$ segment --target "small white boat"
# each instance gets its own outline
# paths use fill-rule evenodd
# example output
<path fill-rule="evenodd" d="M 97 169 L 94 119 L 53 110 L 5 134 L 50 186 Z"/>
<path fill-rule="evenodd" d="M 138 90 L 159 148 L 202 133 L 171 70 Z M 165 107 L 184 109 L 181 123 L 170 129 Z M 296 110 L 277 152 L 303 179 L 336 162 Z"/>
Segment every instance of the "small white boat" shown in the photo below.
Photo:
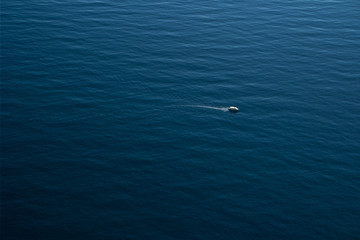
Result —
<path fill-rule="evenodd" d="M 228 111 L 233 112 L 234 113 L 239 111 L 239 109 L 238 108 L 234 106 L 230 106 L 228 109 Z"/>

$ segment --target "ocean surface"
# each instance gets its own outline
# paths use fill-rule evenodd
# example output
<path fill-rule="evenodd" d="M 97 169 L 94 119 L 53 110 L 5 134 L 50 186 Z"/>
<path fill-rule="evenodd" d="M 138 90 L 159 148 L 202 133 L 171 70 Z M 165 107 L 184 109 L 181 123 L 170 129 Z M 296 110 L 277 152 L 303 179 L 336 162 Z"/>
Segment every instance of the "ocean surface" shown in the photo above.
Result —
<path fill-rule="evenodd" d="M 102 0 L 2 0 L 1 8 L 1 240 L 160 239 L 360 239 L 360 2 L 356 0 L 264 0 L 224 1 L 166 0 L 153 1 L 137 0 L 108 1 Z M 231 104 L 241 110 L 235 114 L 227 111 Z"/>

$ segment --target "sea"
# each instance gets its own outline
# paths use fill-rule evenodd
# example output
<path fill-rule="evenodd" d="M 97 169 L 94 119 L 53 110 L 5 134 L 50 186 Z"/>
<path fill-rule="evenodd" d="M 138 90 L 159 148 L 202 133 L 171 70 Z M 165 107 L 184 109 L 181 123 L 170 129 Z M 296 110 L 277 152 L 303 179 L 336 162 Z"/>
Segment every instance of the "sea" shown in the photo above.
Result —
<path fill-rule="evenodd" d="M 1 236 L 1 240 L 176 240 L 233 240 L 360 239 L 360 0 L 211 0 L 207 1 L 183 0 L 1 0 Z M 228 112 L 229 105 L 239 107 L 238 113 Z"/>

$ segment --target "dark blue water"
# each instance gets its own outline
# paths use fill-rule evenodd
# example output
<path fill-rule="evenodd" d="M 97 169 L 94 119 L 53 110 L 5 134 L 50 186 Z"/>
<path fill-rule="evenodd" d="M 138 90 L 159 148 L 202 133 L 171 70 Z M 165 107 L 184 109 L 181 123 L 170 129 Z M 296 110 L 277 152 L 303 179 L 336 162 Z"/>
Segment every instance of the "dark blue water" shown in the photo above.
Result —
<path fill-rule="evenodd" d="M 24 239 L 48 240 L 65 239 L 360 239 L 360 5 L 358 0 L 299 0 L 191 1 L 169 0 L 152 1 L 138 0 L 109 1 L 61 0 L 2 0 L 1 7 L 1 235 L 3 240 Z M 232 104 L 241 110 L 235 115 L 221 110 Z"/>

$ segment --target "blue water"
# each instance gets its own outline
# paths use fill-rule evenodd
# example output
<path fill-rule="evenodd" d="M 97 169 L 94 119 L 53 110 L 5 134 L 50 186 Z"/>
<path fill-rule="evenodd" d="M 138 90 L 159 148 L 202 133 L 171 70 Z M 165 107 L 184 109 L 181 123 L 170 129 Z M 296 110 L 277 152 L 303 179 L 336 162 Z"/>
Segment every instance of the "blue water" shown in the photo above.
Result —
<path fill-rule="evenodd" d="M 156 1 L 134 0 L 113 1 L 57 0 L 2 0 L 1 8 L 1 240 L 33 239 L 37 240 L 78 239 L 360 239 L 360 5 L 358 0 L 293 0 L 198 1 L 162 0 Z M 232 104 L 241 110 L 234 114 L 222 110 Z"/>

